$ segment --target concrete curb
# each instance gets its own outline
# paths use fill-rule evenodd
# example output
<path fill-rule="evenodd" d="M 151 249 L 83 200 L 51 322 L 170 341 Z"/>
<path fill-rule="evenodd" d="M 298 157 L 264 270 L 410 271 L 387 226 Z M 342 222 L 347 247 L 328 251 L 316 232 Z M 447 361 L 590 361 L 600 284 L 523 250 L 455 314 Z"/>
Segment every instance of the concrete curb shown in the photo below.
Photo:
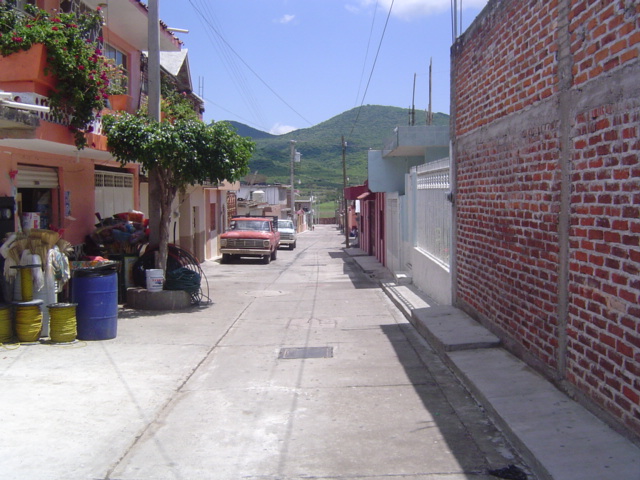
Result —
<path fill-rule="evenodd" d="M 500 347 L 499 339 L 463 312 L 452 306 L 439 306 L 412 285 L 399 285 L 386 279 L 393 278 L 389 271 L 372 257 L 363 257 L 355 251 L 347 252 L 371 278 L 380 278 L 380 286 L 390 299 L 436 351 L 443 361 L 463 383 L 467 389 L 488 412 L 507 437 L 519 450 L 538 478 L 546 480 L 612 480 L 627 479 L 640 480 L 640 448 L 574 401 L 526 364 Z"/>

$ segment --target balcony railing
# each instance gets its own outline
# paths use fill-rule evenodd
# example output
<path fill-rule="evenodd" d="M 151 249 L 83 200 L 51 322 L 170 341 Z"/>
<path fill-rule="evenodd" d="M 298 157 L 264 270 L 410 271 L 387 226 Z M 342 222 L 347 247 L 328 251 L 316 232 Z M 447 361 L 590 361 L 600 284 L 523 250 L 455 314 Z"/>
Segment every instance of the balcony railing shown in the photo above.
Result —
<path fill-rule="evenodd" d="M 30 92 L 13 92 L 12 98 L 22 103 L 43 106 L 50 106 L 49 97 Z M 69 115 L 63 115 L 57 114 L 52 111 L 47 112 L 33 112 L 41 122 L 40 125 L 44 122 L 48 122 L 54 124 L 66 127 L 69 125 Z M 102 116 L 95 118 L 93 122 L 89 126 L 94 128 L 92 132 L 95 135 L 103 135 L 103 131 Z"/>

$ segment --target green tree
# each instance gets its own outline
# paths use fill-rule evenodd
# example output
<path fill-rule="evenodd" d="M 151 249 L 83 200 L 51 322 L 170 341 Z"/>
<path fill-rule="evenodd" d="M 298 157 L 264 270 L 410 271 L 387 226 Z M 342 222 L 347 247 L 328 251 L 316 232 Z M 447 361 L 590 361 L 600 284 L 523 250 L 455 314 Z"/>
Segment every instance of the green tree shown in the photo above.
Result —
<path fill-rule="evenodd" d="M 109 150 L 122 165 L 138 161 L 150 175 L 156 175 L 159 180 L 160 190 L 159 257 L 157 267 L 166 270 L 171 209 L 171 205 L 178 191 L 185 188 L 189 185 L 202 184 L 206 182 L 237 181 L 249 172 L 248 164 L 255 146 L 251 139 L 239 136 L 227 122 L 207 123 L 195 120 L 177 120 L 173 122 L 158 122 L 143 116 L 123 114 L 119 116 L 105 116 L 104 123 Z"/>

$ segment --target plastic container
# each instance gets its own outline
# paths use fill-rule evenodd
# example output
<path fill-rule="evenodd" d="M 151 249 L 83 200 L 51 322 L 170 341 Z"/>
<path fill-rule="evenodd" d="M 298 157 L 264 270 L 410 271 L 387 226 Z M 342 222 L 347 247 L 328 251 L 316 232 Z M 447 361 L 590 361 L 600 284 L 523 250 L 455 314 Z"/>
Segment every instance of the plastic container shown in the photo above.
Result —
<path fill-rule="evenodd" d="M 94 269 L 83 269 L 74 271 L 72 283 L 72 302 L 77 304 L 76 310 L 77 330 L 77 338 L 81 340 L 103 340 L 115 338 L 117 334 L 118 288 L 118 279 L 117 272 L 113 269 L 96 268 Z"/>
<path fill-rule="evenodd" d="M 40 213 L 36 212 L 23 212 L 22 217 L 22 226 L 23 230 L 38 229 L 40 228 Z"/>
<path fill-rule="evenodd" d="M 149 292 L 158 292 L 163 290 L 164 277 L 162 269 L 148 269 L 145 274 L 146 276 L 146 287 Z"/>

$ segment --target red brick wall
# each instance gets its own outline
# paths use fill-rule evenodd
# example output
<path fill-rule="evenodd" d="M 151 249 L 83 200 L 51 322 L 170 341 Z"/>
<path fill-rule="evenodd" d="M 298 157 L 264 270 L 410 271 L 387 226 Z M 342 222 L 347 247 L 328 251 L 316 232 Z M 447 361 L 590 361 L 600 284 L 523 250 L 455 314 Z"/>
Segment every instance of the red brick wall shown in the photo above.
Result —
<path fill-rule="evenodd" d="M 600 405 L 640 431 L 640 164 L 640 97 L 615 105 L 607 105 L 577 115 L 575 128 L 571 234 L 570 283 L 571 298 L 569 319 L 568 380 L 592 398 Z"/>
<path fill-rule="evenodd" d="M 527 350 L 550 366 L 555 367 L 555 350 L 558 334 L 556 329 L 558 240 L 557 233 L 557 160 L 553 154 L 548 155 L 545 149 L 557 150 L 556 125 L 552 124 L 477 143 L 474 151 L 462 151 L 458 157 L 458 225 L 457 238 L 458 295 L 503 330 L 516 338 Z"/>
<path fill-rule="evenodd" d="M 472 37 L 465 39 L 464 51 L 453 68 L 461 74 L 455 76 L 458 95 L 456 99 L 457 134 L 460 135 L 530 106 L 553 95 L 557 90 L 555 55 L 557 49 L 553 29 L 557 22 L 557 0 L 541 2 L 527 2 L 526 6 L 532 8 L 522 8 L 524 2 L 510 1 L 503 2 L 503 10 L 488 12 Z"/>
<path fill-rule="evenodd" d="M 568 381 L 570 391 L 607 412 L 638 436 L 640 431 L 640 3 L 631 1 L 561 0 L 529 2 L 506 0 L 492 2 L 454 47 L 452 66 L 452 97 L 457 190 L 456 203 L 457 239 L 456 302 L 493 328 L 516 353 L 556 378 Z M 560 58 L 567 51 L 569 83 L 564 86 Z M 568 220 L 567 236 L 560 235 L 562 217 Z M 568 203 L 561 203 L 562 185 L 569 190 Z M 560 254 L 564 237 L 568 254 L 564 264 Z M 562 164 L 568 165 L 569 176 L 563 177 Z M 570 21 L 568 31 L 561 28 L 563 19 Z M 566 308 L 559 307 L 565 297 Z"/>

